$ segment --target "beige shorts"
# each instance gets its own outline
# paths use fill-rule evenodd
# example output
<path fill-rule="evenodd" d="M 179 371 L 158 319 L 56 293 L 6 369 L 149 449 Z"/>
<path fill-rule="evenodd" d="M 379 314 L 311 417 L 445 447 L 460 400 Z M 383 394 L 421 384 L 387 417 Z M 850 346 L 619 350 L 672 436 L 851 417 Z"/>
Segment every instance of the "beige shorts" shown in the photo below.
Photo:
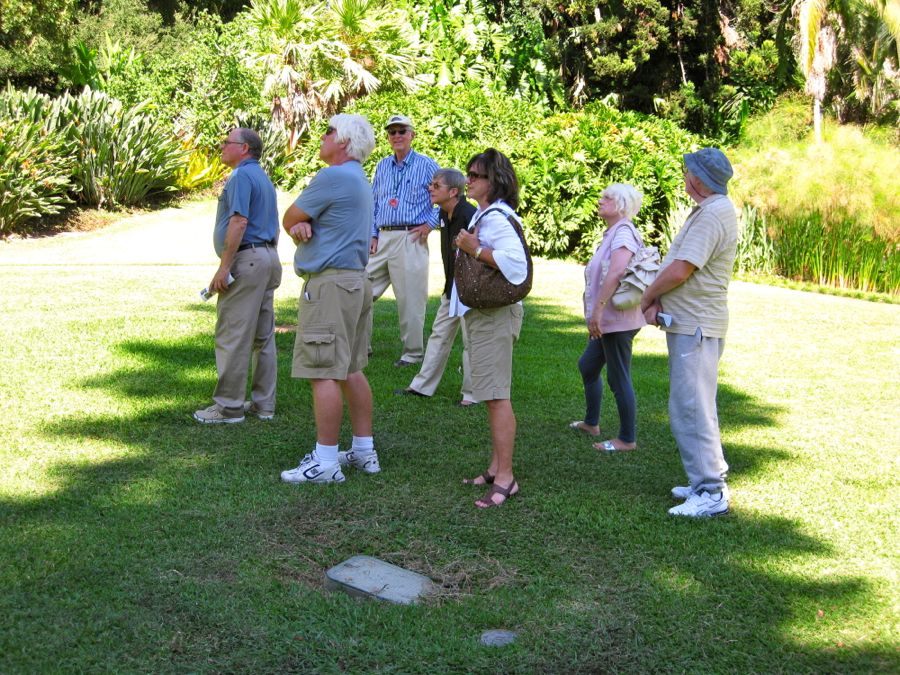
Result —
<path fill-rule="evenodd" d="M 504 399 L 510 399 L 512 372 L 512 357 L 513 347 L 520 334 L 524 309 L 520 303 L 492 309 L 469 309 L 463 317 L 462 323 L 468 345 L 472 392 L 475 399 L 481 401 Z"/>
<path fill-rule="evenodd" d="M 298 314 L 298 326 L 293 355 L 292 376 L 296 378 L 346 380 L 348 375 L 362 370 L 368 363 L 367 352 L 372 323 L 372 291 L 365 270 L 330 269 L 307 277 L 301 292 Z"/>

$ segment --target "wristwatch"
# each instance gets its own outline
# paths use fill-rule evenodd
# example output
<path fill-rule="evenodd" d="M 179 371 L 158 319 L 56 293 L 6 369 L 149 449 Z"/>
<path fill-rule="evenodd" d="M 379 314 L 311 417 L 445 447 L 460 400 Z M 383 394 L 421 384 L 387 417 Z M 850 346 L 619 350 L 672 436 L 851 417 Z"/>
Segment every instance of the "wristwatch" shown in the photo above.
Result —
<path fill-rule="evenodd" d="M 478 246 L 475 250 L 474 254 L 474 258 L 476 259 L 480 259 L 480 257 L 483 251 L 483 247 L 482 246 Z"/>

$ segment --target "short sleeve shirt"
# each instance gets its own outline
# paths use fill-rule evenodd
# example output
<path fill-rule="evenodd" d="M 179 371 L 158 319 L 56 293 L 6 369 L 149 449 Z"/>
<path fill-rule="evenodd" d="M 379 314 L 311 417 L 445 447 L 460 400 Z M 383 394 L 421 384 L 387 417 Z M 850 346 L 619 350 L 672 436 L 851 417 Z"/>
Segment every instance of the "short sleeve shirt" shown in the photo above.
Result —
<path fill-rule="evenodd" d="M 311 217 L 313 235 L 309 241 L 298 245 L 294 260 L 295 270 L 298 275 L 321 272 L 327 269 L 343 269 L 358 270 L 365 269 L 368 260 L 373 211 L 373 200 L 371 187 L 360 164 L 354 160 L 342 164 L 326 167 L 319 171 L 308 186 L 295 201 L 295 205 Z"/>
<path fill-rule="evenodd" d="M 232 172 L 226 182 L 218 202 L 213 241 L 216 253 L 220 258 L 224 250 L 226 234 L 229 220 L 233 215 L 237 214 L 247 218 L 247 226 L 241 243 L 277 243 L 279 231 L 276 191 L 271 181 L 255 159 L 247 159 L 240 163 Z"/>
<path fill-rule="evenodd" d="M 668 332 L 693 335 L 699 327 L 704 337 L 724 338 L 728 328 L 727 289 L 732 274 L 738 235 L 736 212 L 730 199 L 724 195 L 712 195 L 695 207 L 674 240 L 661 266 L 662 271 L 675 260 L 686 261 L 697 268 L 684 283 L 661 296 L 660 300 L 664 311 L 673 317 L 673 323 Z"/>

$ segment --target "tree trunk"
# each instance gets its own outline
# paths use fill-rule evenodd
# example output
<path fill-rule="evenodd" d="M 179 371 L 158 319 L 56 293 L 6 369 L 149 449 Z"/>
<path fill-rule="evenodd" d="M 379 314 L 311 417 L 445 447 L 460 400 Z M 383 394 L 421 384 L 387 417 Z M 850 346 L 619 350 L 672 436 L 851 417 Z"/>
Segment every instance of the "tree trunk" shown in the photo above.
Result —
<path fill-rule="evenodd" d="M 813 108 L 814 136 L 816 143 L 821 143 L 822 141 L 821 101 L 816 97 L 814 97 Z"/>

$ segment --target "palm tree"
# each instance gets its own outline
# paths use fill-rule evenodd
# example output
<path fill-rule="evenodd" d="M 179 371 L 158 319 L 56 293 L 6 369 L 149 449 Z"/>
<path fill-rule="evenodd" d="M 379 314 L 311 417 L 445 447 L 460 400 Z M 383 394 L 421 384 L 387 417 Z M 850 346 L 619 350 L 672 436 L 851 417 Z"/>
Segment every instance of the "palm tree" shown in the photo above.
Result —
<path fill-rule="evenodd" d="M 381 89 L 394 87 L 410 91 L 418 86 L 415 68 L 419 47 L 416 33 L 411 30 L 405 12 L 374 0 L 329 0 L 323 4 L 300 0 L 254 0 L 248 17 L 255 44 L 248 54 L 249 61 L 262 67 L 265 73 L 264 94 L 272 99 L 272 119 L 289 131 L 288 147 L 293 148 L 312 123 L 334 113 L 355 98 Z"/>
<path fill-rule="evenodd" d="M 867 61 L 858 57 L 872 47 L 870 35 L 863 28 L 864 21 L 874 11 L 880 23 L 881 47 L 879 54 L 885 54 L 884 46 L 885 40 L 893 43 L 888 45 L 894 59 L 900 58 L 898 47 L 900 43 L 900 0 L 798 0 L 786 7 L 782 19 L 783 23 L 790 11 L 797 20 L 796 49 L 798 64 L 805 80 L 805 91 L 813 97 L 814 128 L 816 141 L 821 141 L 821 104 L 826 94 L 826 77 L 830 69 L 835 65 L 839 40 L 849 42 L 854 57 L 848 65 L 854 71 L 854 80 L 858 82 L 857 96 L 870 96 L 872 89 L 867 87 L 866 68 L 871 69 Z M 896 61 L 891 72 L 896 71 L 897 65 Z M 883 92 L 883 87 L 876 91 Z"/>

